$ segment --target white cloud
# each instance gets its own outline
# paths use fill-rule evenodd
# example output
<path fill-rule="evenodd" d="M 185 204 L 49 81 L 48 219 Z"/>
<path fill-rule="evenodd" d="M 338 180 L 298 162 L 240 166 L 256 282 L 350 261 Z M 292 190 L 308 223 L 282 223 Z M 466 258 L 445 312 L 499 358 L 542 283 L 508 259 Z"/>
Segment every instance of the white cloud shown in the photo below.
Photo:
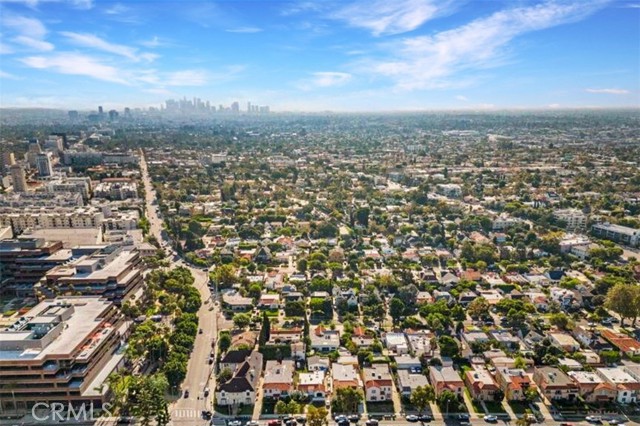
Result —
<path fill-rule="evenodd" d="M 352 74 L 341 72 L 314 72 L 313 75 L 313 79 L 310 81 L 313 86 L 320 87 L 331 87 L 338 86 L 342 85 L 346 83 L 352 78 Z"/>
<path fill-rule="evenodd" d="M 129 7 L 125 6 L 121 3 L 117 3 L 112 6 L 104 10 L 104 13 L 110 15 L 119 15 L 127 12 L 131 10 Z"/>
<path fill-rule="evenodd" d="M 261 32 L 264 30 L 263 29 L 256 27 L 237 27 L 239 28 L 235 28 L 227 29 L 226 32 L 235 33 L 256 33 Z"/>
<path fill-rule="evenodd" d="M 38 19 L 15 15 L 7 15 L 2 20 L 2 25 L 11 29 L 19 34 L 35 38 L 41 39 L 47 34 L 47 30 L 43 23 Z"/>
<path fill-rule="evenodd" d="M 6 14 L 2 16 L 2 26 L 8 30 L 14 37 L 10 38 L 12 42 L 28 48 L 39 51 L 52 51 L 55 47 L 53 44 L 44 40 L 48 31 L 43 23 L 38 19 L 12 14 Z M 7 51 L 5 47 L 2 53 L 12 53 L 12 48 Z"/>
<path fill-rule="evenodd" d="M 433 0 L 375 0 L 373 1 L 361 1 L 343 8 L 332 14 L 332 18 L 344 21 L 350 26 L 369 30 L 376 36 L 398 34 L 415 30 L 426 22 L 451 11 L 452 1 L 448 0 L 437 1 Z"/>
<path fill-rule="evenodd" d="M 49 51 L 54 50 L 55 46 L 51 43 L 41 40 L 33 38 L 26 36 L 18 36 L 12 39 L 13 43 L 14 42 L 33 49 L 41 51 Z"/>
<path fill-rule="evenodd" d="M 93 6 L 93 0 L 0 0 L 0 3 L 14 3 L 23 4 L 33 9 L 37 8 L 40 3 L 68 3 L 75 7 L 79 9 L 91 9 Z"/>
<path fill-rule="evenodd" d="M 0 54 L 3 55 L 14 53 L 14 51 L 12 47 L 4 43 L 0 40 Z"/>
<path fill-rule="evenodd" d="M 151 53 L 138 53 L 138 49 L 129 46 L 112 43 L 91 34 L 70 32 L 64 31 L 59 34 L 61 34 L 73 43 L 77 45 L 91 48 L 125 57 L 133 61 L 141 61 L 139 60 L 152 61 L 154 60 L 159 56 Z"/>
<path fill-rule="evenodd" d="M 561 105 L 557 103 L 552 103 L 554 104 L 550 104 L 549 103 L 548 108 L 552 109 L 556 109 L 561 108 Z"/>
<path fill-rule="evenodd" d="M 494 67 L 500 64 L 505 54 L 505 47 L 515 38 L 526 33 L 580 20 L 601 7 L 603 0 L 589 2 L 561 3 L 550 1 L 535 6 L 515 8 L 497 12 L 485 18 L 481 18 L 457 28 L 437 33 L 431 36 L 418 36 L 391 43 L 387 46 L 391 53 L 390 59 L 384 61 L 372 60 L 362 64 L 363 69 L 393 79 L 397 89 L 407 90 L 449 87 L 458 83 L 449 77 L 463 71 Z"/>
<path fill-rule="evenodd" d="M 127 85 L 131 85 L 129 81 L 123 73 L 113 66 L 103 64 L 98 60 L 89 56 L 76 53 L 66 52 L 61 52 L 46 57 L 42 56 L 33 56 L 20 59 L 22 63 L 29 67 L 37 69 L 49 69 L 61 74 L 88 76 L 95 79 Z"/>
<path fill-rule="evenodd" d="M 22 78 L 9 73 L 4 71 L 0 70 L 0 78 L 6 79 L 17 80 L 21 80 Z"/>
<path fill-rule="evenodd" d="M 323 71 L 325 72 L 313 72 L 309 78 L 300 80 L 294 83 L 294 85 L 298 90 L 307 91 L 314 90 L 320 88 L 325 88 L 338 87 L 344 85 L 352 79 L 352 74 L 343 72 Z"/>
<path fill-rule="evenodd" d="M 601 89 L 597 89 L 589 88 L 585 91 L 589 93 L 599 94 L 603 94 L 622 95 L 626 95 L 630 93 L 630 91 L 625 89 L 607 88 Z"/>
<path fill-rule="evenodd" d="M 165 40 L 158 37 L 159 36 L 155 36 L 152 38 L 153 39 L 140 41 L 139 44 L 149 48 L 155 48 L 160 47 L 169 46 L 171 43 Z"/>
<path fill-rule="evenodd" d="M 462 95 L 457 95 L 456 98 L 457 100 L 467 102 L 468 100 L 468 98 L 466 96 Z"/>

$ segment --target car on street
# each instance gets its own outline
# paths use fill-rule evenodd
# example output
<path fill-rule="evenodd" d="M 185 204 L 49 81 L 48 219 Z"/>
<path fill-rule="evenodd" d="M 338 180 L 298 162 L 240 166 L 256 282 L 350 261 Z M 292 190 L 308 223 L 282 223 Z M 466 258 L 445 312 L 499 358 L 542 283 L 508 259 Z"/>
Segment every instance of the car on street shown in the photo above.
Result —
<path fill-rule="evenodd" d="M 590 423 L 594 423 L 597 424 L 602 423 L 602 417 L 600 416 L 586 416 L 585 420 Z"/>
<path fill-rule="evenodd" d="M 462 414 L 458 414 L 457 419 L 459 420 L 466 421 L 470 420 L 470 415 L 465 413 L 460 413 Z"/>
<path fill-rule="evenodd" d="M 280 420 L 270 420 L 267 424 L 267 426 L 280 426 L 281 424 Z"/>
<path fill-rule="evenodd" d="M 419 417 L 415 415 L 408 415 L 404 418 L 409 422 L 417 422 L 419 421 Z"/>
<path fill-rule="evenodd" d="M 302 416 L 298 416 L 296 419 L 297 422 L 301 424 L 307 423 L 306 422 L 306 418 Z"/>
<path fill-rule="evenodd" d="M 227 423 L 228 426 L 242 426 L 242 422 L 238 420 L 232 420 Z"/>
<path fill-rule="evenodd" d="M 374 419 L 370 419 L 365 422 L 365 425 L 368 426 L 378 426 L 379 424 L 378 420 Z"/>
<path fill-rule="evenodd" d="M 419 421 L 424 422 L 429 422 L 433 421 L 433 417 L 431 415 L 427 414 L 419 414 L 418 417 Z"/>
<path fill-rule="evenodd" d="M 184 392 L 184 398 L 188 398 L 189 396 L 189 391 L 187 388 Z"/>
<path fill-rule="evenodd" d="M 360 417 L 359 415 L 356 414 L 348 416 L 348 420 L 353 423 L 357 423 L 359 421 Z"/>
<path fill-rule="evenodd" d="M 259 423 L 256 421 L 249 421 L 244 425 L 247 426 L 259 426 Z"/>
<path fill-rule="evenodd" d="M 486 415 L 482 418 L 487 422 L 497 422 L 498 420 L 497 416 L 493 415 Z"/>

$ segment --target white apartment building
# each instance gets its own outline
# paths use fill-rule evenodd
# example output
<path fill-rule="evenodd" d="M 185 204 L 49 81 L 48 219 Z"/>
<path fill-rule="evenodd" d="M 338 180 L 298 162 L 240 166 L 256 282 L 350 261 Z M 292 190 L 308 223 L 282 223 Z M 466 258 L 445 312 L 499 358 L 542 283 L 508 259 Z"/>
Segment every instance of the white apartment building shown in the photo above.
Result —
<path fill-rule="evenodd" d="M 560 220 L 566 223 L 569 230 L 584 229 L 586 226 L 587 221 L 587 217 L 581 210 L 577 209 L 564 209 L 560 210 L 553 211 L 553 216 L 558 220 Z"/>

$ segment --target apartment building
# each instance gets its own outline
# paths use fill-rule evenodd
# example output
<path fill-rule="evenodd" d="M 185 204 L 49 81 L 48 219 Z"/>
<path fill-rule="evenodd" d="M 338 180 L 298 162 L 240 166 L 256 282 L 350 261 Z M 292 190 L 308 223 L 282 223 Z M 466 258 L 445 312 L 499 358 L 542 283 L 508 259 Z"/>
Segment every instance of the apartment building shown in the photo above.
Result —
<path fill-rule="evenodd" d="M 497 369 L 496 374 L 496 381 L 504 393 L 505 397 L 508 401 L 521 401 L 525 400 L 526 392 L 529 388 L 535 387 L 529 377 L 523 369 L 502 367 Z"/>
<path fill-rule="evenodd" d="M 601 404 L 614 402 L 617 396 L 617 390 L 615 385 L 609 382 L 595 372 L 581 371 L 570 371 L 567 373 L 578 388 L 578 394 L 587 402 Z"/>
<path fill-rule="evenodd" d="M 265 397 L 276 399 L 290 395 L 294 388 L 294 377 L 295 365 L 293 360 L 285 360 L 279 361 L 269 360 L 266 364 L 264 377 L 262 386 Z"/>
<path fill-rule="evenodd" d="M 497 385 L 489 371 L 484 368 L 478 368 L 466 371 L 464 375 L 464 381 L 471 396 L 474 400 L 483 401 L 494 401 L 496 393 L 500 390 L 499 386 Z"/>
<path fill-rule="evenodd" d="M 640 381 L 635 378 L 621 367 L 611 367 L 609 368 L 597 368 L 596 373 L 605 380 L 615 386 L 617 391 L 616 398 L 616 402 L 623 404 L 633 403 L 637 400 L 640 389 Z"/>
<path fill-rule="evenodd" d="M 552 367 L 539 367 L 535 369 L 533 377 L 534 381 L 542 394 L 550 401 L 559 400 L 573 401 L 578 397 L 579 393 L 578 387 L 571 378 L 560 369 Z"/>
<path fill-rule="evenodd" d="M 120 364 L 124 355 L 117 351 L 122 336 L 126 334 L 126 323 L 112 302 L 96 297 L 75 297 L 63 297 L 42 301 L 9 327 L 0 331 L 0 401 L 2 411 L 28 409 L 38 402 L 50 403 L 54 402 L 71 403 L 75 406 L 93 403 L 96 408 L 107 400 L 107 388 L 102 385 L 110 373 Z"/>
<path fill-rule="evenodd" d="M 390 372 L 387 364 L 374 364 L 370 367 L 363 368 L 363 379 L 365 391 L 365 397 L 366 401 L 371 402 L 387 401 L 392 400 L 393 379 Z"/>
<path fill-rule="evenodd" d="M 138 198 L 138 192 L 137 184 L 127 179 L 122 180 L 122 179 L 115 180 L 105 179 L 94 188 L 93 194 L 95 198 L 105 198 L 111 200 L 123 200 L 131 198 Z"/>
<path fill-rule="evenodd" d="M 13 227 L 16 233 L 20 233 L 26 229 L 47 228 L 94 228 L 100 226 L 104 219 L 104 213 L 92 207 L 67 208 L 57 207 L 55 208 L 25 208 L 21 209 L 5 208 L 0 208 L 0 227 L 9 226 Z"/>
<path fill-rule="evenodd" d="M 558 220 L 565 222 L 567 230 L 572 230 L 585 229 L 587 221 L 587 217 L 581 210 L 577 209 L 561 209 L 553 212 L 553 217 Z"/>
<path fill-rule="evenodd" d="M 7 294 L 19 297 L 35 297 L 34 286 L 49 270 L 70 260 L 72 256 L 71 250 L 63 249 L 63 243 L 58 241 L 53 242 L 42 239 L 20 237 L 16 239 L 9 239 L 0 241 L 0 294 Z"/>
<path fill-rule="evenodd" d="M 453 367 L 437 366 L 429 366 L 429 380 L 434 388 L 437 397 L 445 390 L 448 390 L 454 393 L 461 398 L 464 387 L 464 383 L 457 372 Z"/>
<path fill-rule="evenodd" d="M 604 222 L 606 223 L 594 224 L 592 227 L 592 234 L 598 237 L 618 242 L 629 246 L 636 247 L 640 246 L 640 229 L 636 229 L 624 226 L 616 225 Z"/>

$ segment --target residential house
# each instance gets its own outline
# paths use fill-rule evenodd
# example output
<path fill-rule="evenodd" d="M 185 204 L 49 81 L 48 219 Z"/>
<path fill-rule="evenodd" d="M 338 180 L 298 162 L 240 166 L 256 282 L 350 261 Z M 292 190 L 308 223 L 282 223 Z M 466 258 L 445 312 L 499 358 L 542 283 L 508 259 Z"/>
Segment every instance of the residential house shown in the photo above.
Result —
<path fill-rule="evenodd" d="M 506 330 L 493 330 L 489 332 L 492 338 L 498 342 L 503 345 L 503 347 L 510 351 L 515 351 L 519 349 L 521 340 L 510 332 Z"/>
<path fill-rule="evenodd" d="M 621 367 L 612 367 L 608 368 L 597 368 L 596 373 L 601 377 L 610 383 L 616 386 L 617 393 L 616 398 L 616 402 L 623 404 L 633 403 L 637 400 L 640 389 L 640 381 L 631 375 Z"/>
<path fill-rule="evenodd" d="M 384 342 L 389 351 L 393 352 L 398 355 L 407 354 L 409 350 L 407 341 L 404 333 L 394 333 L 390 332 L 385 334 L 384 338 Z"/>
<path fill-rule="evenodd" d="M 259 352 L 252 352 L 250 356 L 240 365 L 235 370 L 231 379 L 224 383 L 219 383 L 216 393 L 216 403 L 223 406 L 253 405 L 256 400 L 256 395 L 260 377 L 262 373 L 263 357 Z"/>
<path fill-rule="evenodd" d="M 249 310 L 253 308 L 253 300 L 250 298 L 241 296 L 238 292 L 232 291 L 234 292 L 227 292 L 223 293 L 222 298 L 222 306 L 227 309 L 234 311 L 245 311 Z"/>
<path fill-rule="evenodd" d="M 308 370 L 313 372 L 314 371 L 329 371 L 330 365 L 330 360 L 325 357 L 321 357 L 317 355 L 308 357 L 307 362 Z"/>
<path fill-rule="evenodd" d="M 418 373 L 412 373 L 406 369 L 399 369 L 397 373 L 397 383 L 398 389 L 401 395 L 406 398 L 409 398 L 413 390 L 420 386 L 423 387 L 429 385 L 429 381 L 425 375 Z"/>
<path fill-rule="evenodd" d="M 477 368 L 475 369 L 466 371 L 464 375 L 464 381 L 471 396 L 474 400 L 489 401 L 495 401 L 496 393 L 501 390 L 495 382 L 492 375 L 484 368 Z"/>
<path fill-rule="evenodd" d="M 502 367 L 497 369 L 496 374 L 496 381 L 504 393 L 505 397 L 508 401 L 521 401 L 525 400 L 525 395 L 527 390 L 534 387 L 534 385 L 524 370 L 515 368 Z"/>
<path fill-rule="evenodd" d="M 568 371 L 568 375 L 578 387 L 578 394 L 588 403 L 610 403 L 616 400 L 617 394 L 617 390 L 615 385 L 609 382 L 595 372 L 581 371 Z"/>
<path fill-rule="evenodd" d="M 573 401 L 578 397 L 579 393 L 578 387 L 570 377 L 558 368 L 544 366 L 546 367 L 537 367 L 534 372 L 533 379 L 541 393 L 550 401 L 557 400 Z"/>
<path fill-rule="evenodd" d="M 332 376 L 333 390 L 335 393 L 338 389 L 347 387 L 352 388 L 362 388 L 362 381 L 358 372 L 353 364 L 348 364 L 334 363 L 331 368 Z"/>
<path fill-rule="evenodd" d="M 248 357 L 252 354 L 252 350 L 248 349 L 238 349 L 236 350 L 230 350 L 224 355 L 220 361 L 219 367 L 220 371 L 225 369 L 229 369 L 233 372 L 242 364 L 246 361 Z"/>
<path fill-rule="evenodd" d="M 548 333 L 549 339 L 553 345 L 562 350 L 566 352 L 577 352 L 580 348 L 580 344 L 570 335 L 566 333 L 556 332 Z"/>
<path fill-rule="evenodd" d="M 387 401 L 392 400 L 392 394 L 393 380 L 387 364 L 374 364 L 370 367 L 363 368 L 363 377 L 365 392 L 365 398 L 367 402 L 382 401 Z"/>
<path fill-rule="evenodd" d="M 339 332 L 336 330 L 330 330 L 319 324 L 310 335 L 311 343 L 311 348 L 316 351 L 322 353 L 326 353 L 334 351 L 339 348 L 340 344 Z"/>
<path fill-rule="evenodd" d="M 284 360 L 278 361 L 272 360 L 268 360 L 266 364 L 262 388 L 263 388 L 264 396 L 268 398 L 278 399 L 290 395 L 294 388 L 294 377 L 295 365 L 293 360 Z"/>
<path fill-rule="evenodd" d="M 398 370 L 404 370 L 421 371 L 422 365 L 420 361 L 417 357 L 408 355 L 401 355 L 395 357 L 396 366 Z"/>
<path fill-rule="evenodd" d="M 434 389 L 437 397 L 445 390 L 448 390 L 454 393 L 461 398 L 464 387 L 464 383 L 457 372 L 453 367 L 437 366 L 429 366 L 429 379 Z"/>
<path fill-rule="evenodd" d="M 624 334 L 620 333 L 607 329 L 601 331 L 601 336 L 608 341 L 614 346 L 621 352 L 625 355 L 630 357 L 640 355 L 640 343 L 635 339 Z"/>
<path fill-rule="evenodd" d="M 326 396 L 325 375 L 325 371 L 318 370 L 307 373 L 300 373 L 298 377 L 298 390 L 307 395 L 312 402 L 320 402 L 324 401 Z"/>

